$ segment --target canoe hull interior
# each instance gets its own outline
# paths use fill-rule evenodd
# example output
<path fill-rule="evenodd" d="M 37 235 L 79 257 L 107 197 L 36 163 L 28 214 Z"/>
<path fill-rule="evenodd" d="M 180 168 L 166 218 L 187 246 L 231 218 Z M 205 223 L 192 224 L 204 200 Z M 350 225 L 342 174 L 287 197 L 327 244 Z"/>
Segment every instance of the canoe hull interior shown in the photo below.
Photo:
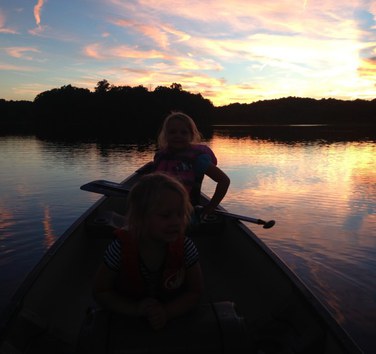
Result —
<path fill-rule="evenodd" d="M 17 293 L 1 324 L 0 353 L 113 353 L 172 353 L 176 352 L 235 353 L 239 352 L 290 353 L 357 353 L 361 352 L 351 339 L 291 271 L 244 225 L 236 220 L 220 216 L 215 220 L 205 224 L 190 234 L 198 248 L 205 279 L 205 291 L 202 302 L 195 312 L 173 322 L 164 330 L 157 333 L 147 329 L 141 331 L 145 323 L 119 317 L 99 309 L 92 297 L 92 286 L 95 273 L 102 259 L 105 249 L 113 237 L 112 228 L 108 225 L 107 212 L 124 213 L 125 199 L 118 197 L 104 197 L 94 205 L 66 231 L 31 273 Z M 124 182 L 130 188 L 138 177 L 137 172 Z"/>

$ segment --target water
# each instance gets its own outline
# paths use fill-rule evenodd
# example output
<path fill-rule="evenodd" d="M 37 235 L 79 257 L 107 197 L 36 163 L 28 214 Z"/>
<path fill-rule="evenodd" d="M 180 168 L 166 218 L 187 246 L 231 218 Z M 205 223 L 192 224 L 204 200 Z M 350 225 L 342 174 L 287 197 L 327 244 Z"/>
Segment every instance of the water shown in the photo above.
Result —
<path fill-rule="evenodd" d="M 323 137 L 286 139 L 286 132 L 282 133 L 283 138 L 258 134 L 254 126 L 249 131 L 243 128 L 217 128 L 208 143 L 216 153 L 220 166 L 231 178 L 231 187 L 222 204 L 232 212 L 266 220 L 275 219 L 278 224 L 267 230 L 253 224 L 248 225 L 303 280 L 365 351 L 371 353 L 375 351 L 376 295 L 374 280 L 376 275 L 376 219 L 375 215 L 376 195 L 376 141 L 370 138 L 330 139 Z M 95 179 L 107 179 L 119 182 L 144 163 L 152 159 L 155 149 L 153 142 L 146 142 L 142 145 L 130 144 L 87 142 L 78 143 L 41 140 L 34 137 L 7 136 L 0 139 L 0 311 L 4 308 L 17 287 L 50 246 L 79 215 L 81 215 L 100 195 L 81 191 L 78 186 Z M 209 195 L 213 192 L 214 184 L 206 179 L 202 190 Z"/>

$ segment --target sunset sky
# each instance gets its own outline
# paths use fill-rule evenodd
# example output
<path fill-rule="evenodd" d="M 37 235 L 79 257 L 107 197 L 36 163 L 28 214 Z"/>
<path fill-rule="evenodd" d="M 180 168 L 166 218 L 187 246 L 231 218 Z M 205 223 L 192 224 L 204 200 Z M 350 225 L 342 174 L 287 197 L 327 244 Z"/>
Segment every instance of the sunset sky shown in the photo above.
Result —
<path fill-rule="evenodd" d="M 19 0 L 7 1 L 3 0 L 0 4 L 0 97 L 7 100 L 32 100 L 41 92 L 69 84 L 93 90 L 98 81 L 105 79 L 115 86 L 133 86 L 142 85 L 153 91 L 158 86 L 169 86 L 173 83 L 180 83 L 184 90 L 201 94 L 218 106 L 238 102 L 243 103 L 291 96 L 319 98 L 358 99 L 376 99 L 376 0 L 321 0 L 309 1 L 277 0 L 273 1 L 235 0 Z"/>

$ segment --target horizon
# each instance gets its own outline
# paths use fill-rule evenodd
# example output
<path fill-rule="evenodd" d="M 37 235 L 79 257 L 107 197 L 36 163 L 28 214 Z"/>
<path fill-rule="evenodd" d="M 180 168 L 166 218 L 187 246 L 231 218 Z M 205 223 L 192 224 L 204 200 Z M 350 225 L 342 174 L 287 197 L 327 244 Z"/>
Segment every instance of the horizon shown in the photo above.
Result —
<path fill-rule="evenodd" d="M 376 97 L 367 99 L 340 99 L 331 97 L 325 98 L 301 97 L 303 96 L 284 96 L 286 97 L 272 98 L 268 98 L 257 100 L 247 103 L 233 102 L 226 104 L 220 105 L 216 105 L 212 102 L 214 108 L 220 108 L 226 106 L 240 104 L 244 104 L 249 105 L 260 102 L 268 101 L 294 99 L 321 101 L 322 100 L 333 100 L 345 102 L 353 102 L 358 100 L 370 102 L 376 100 Z M 35 98 L 30 100 L 26 99 L 14 100 L 12 99 L 8 100 L 0 97 L 0 101 L 4 100 L 7 102 L 28 102 L 33 103 Z M 73 85 L 68 84 L 65 86 L 71 86 L 78 89 L 86 89 L 90 91 L 91 94 L 96 92 L 87 88 L 74 87 Z M 187 91 L 182 88 L 182 91 L 188 92 L 192 94 L 201 94 L 203 99 L 208 99 L 199 92 L 191 92 Z M 59 90 L 64 87 L 58 87 L 56 88 L 52 88 L 51 90 L 55 89 Z M 155 92 L 154 91 L 147 91 L 149 92 Z M 136 87 L 135 85 L 131 88 Z M 40 92 L 40 94 L 44 92 Z"/>
<path fill-rule="evenodd" d="M 235 103 L 249 104 L 254 102 L 292 97 L 318 99 L 357 100 L 373 100 L 376 96 L 376 3 L 360 0 L 352 0 L 344 4 L 331 0 L 310 2 L 286 0 L 262 3 L 253 0 L 219 1 L 139 1 L 106 0 L 102 1 L 75 1 L 53 2 L 45 0 L 16 0 L 11 3 L 0 5 L 0 35 L 2 39 L 0 54 L 0 71 L 1 75 L 0 98 L 10 101 L 32 101 L 40 93 L 68 85 L 93 91 L 98 82 L 105 79 L 114 86 L 143 86 L 152 91 L 159 86 L 169 87 L 173 83 L 179 83 L 186 92 L 199 93 L 218 107 Z"/>

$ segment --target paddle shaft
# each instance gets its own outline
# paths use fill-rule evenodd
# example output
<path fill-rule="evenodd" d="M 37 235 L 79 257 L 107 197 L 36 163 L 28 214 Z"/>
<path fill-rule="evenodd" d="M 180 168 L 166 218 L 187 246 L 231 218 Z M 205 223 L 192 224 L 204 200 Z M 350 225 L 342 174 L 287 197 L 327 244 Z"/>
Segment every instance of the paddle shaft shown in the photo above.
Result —
<path fill-rule="evenodd" d="M 217 210 L 213 211 L 217 214 L 222 215 L 240 220 L 249 222 L 254 223 L 259 225 L 263 225 L 264 228 L 271 228 L 273 225 L 274 227 L 275 222 L 274 220 L 266 221 L 263 220 L 237 214 L 231 213 L 225 211 L 219 210 Z"/>
<path fill-rule="evenodd" d="M 228 212 L 224 210 L 216 209 L 214 211 L 215 214 L 222 215 L 228 217 L 237 219 L 243 221 L 254 223 L 259 225 L 263 225 L 263 228 L 270 228 L 274 226 L 275 222 L 274 220 L 266 221 L 263 220 L 241 215 Z M 196 210 L 198 210 L 202 209 L 202 206 L 195 206 Z"/>
<path fill-rule="evenodd" d="M 96 180 L 81 186 L 80 189 L 83 190 L 111 196 L 119 197 L 127 195 L 129 191 L 127 187 L 120 183 L 104 180 Z M 214 212 L 217 214 L 257 224 L 259 225 L 263 225 L 263 228 L 270 228 L 274 226 L 275 220 L 265 221 L 261 219 L 253 218 L 241 215 L 230 213 L 226 211 L 216 209 Z"/>

